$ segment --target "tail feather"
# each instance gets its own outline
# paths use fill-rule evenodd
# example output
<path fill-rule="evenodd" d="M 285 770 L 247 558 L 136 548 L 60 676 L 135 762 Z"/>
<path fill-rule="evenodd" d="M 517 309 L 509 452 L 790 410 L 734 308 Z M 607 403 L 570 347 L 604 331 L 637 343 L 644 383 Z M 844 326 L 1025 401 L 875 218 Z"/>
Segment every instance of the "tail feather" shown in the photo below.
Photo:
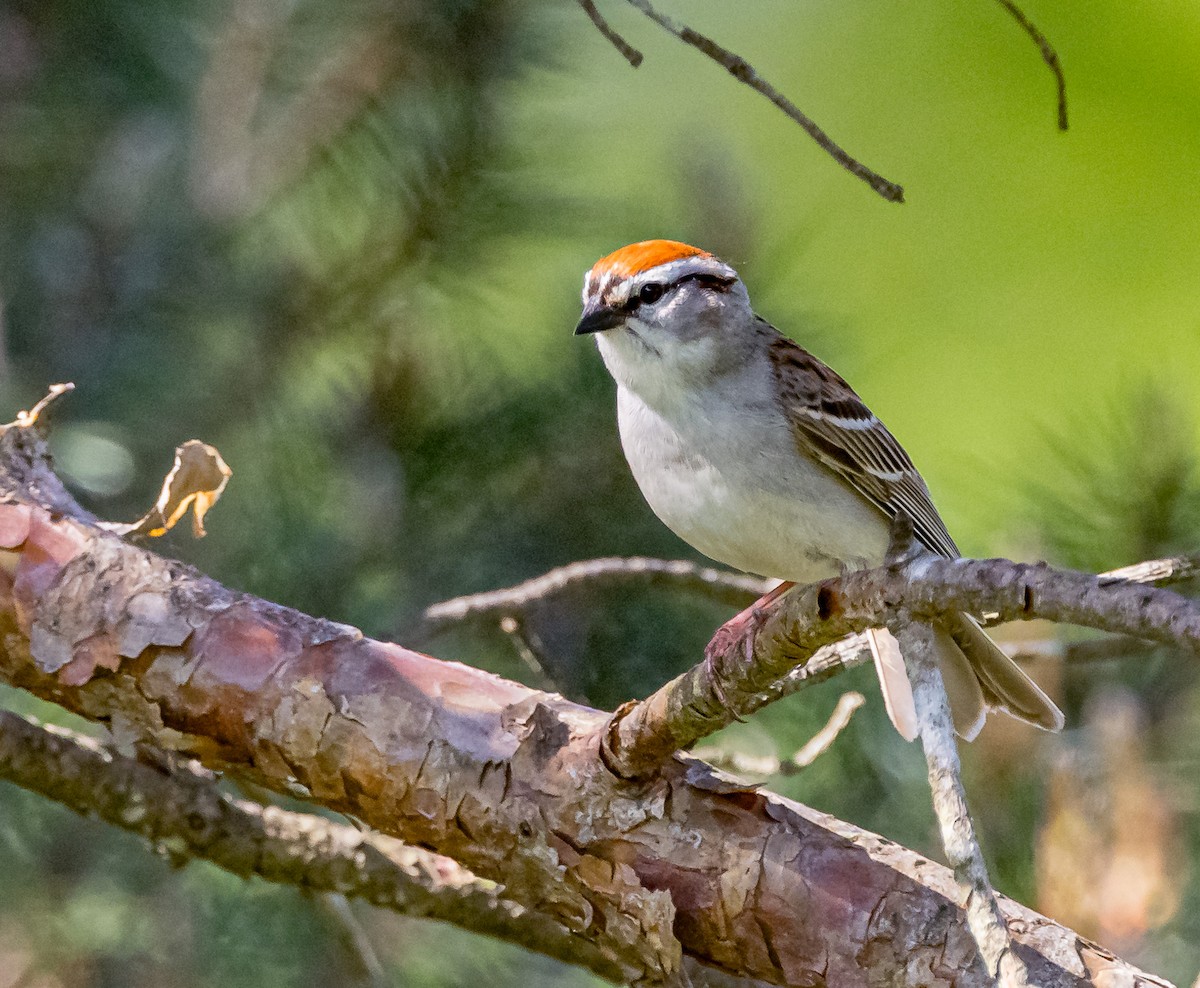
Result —
<path fill-rule="evenodd" d="M 957 734 L 967 740 L 973 740 L 982 728 L 987 712 L 984 690 L 960 648 L 949 634 L 939 630 L 936 639 L 939 667 L 947 694 Z M 867 636 L 889 719 L 900 735 L 910 742 L 916 738 L 919 730 L 911 686 L 897 640 L 887 629 L 869 629 Z"/>
<path fill-rule="evenodd" d="M 1064 725 L 1064 716 L 1055 704 L 1011 658 L 1004 653 L 970 615 L 961 614 L 958 621 L 949 629 L 955 640 L 966 656 L 979 679 L 989 708 L 1002 710 L 1012 716 L 1048 731 L 1060 731 Z"/>
<path fill-rule="evenodd" d="M 954 721 L 956 733 L 967 741 L 973 740 L 981 730 L 988 710 L 1001 710 L 1032 725 L 1051 731 L 1061 730 L 1064 722 L 1062 713 L 1043 691 L 1001 650 L 970 616 L 961 613 L 946 631 L 939 629 L 936 637 L 939 665 Z M 867 636 L 889 718 L 903 738 L 911 741 L 918 735 L 918 725 L 911 687 L 896 639 L 885 629 L 870 629 Z"/>
<path fill-rule="evenodd" d="M 918 732 L 918 724 L 911 687 L 897 640 L 887 629 L 867 629 L 867 638 L 888 717 L 900 735 L 907 741 L 915 740 Z"/>
<path fill-rule="evenodd" d="M 988 708 L 984 690 L 968 657 L 963 652 L 949 633 L 941 628 L 936 628 L 935 639 L 939 669 L 947 695 L 956 733 L 966 741 L 974 741 L 985 723 Z"/>

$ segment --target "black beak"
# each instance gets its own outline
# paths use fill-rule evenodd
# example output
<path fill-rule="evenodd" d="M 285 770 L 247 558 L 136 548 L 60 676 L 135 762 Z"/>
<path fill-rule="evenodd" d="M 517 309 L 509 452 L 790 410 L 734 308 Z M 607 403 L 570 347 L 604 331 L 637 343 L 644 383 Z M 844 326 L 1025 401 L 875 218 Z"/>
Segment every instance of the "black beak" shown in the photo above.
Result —
<path fill-rule="evenodd" d="M 574 331 L 575 336 L 590 334 L 616 328 L 624 323 L 627 314 L 617 309 L 602 307 L 584 313 Z"/>

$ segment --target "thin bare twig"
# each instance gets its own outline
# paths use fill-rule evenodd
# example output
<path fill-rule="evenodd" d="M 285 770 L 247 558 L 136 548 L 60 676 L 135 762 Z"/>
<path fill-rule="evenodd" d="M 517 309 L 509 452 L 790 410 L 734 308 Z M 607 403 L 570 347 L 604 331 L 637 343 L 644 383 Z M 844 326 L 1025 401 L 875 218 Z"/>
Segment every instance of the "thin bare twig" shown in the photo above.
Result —
<path fill-rule="evenodd" d="M 791 758 L 784 760 L 772 755 L 758 756 L 745 753 L 725 751 L 716 747 L 695 749 L 692 754 L 717 768 L 741 774 L 763 776 L 777 775 L 786 776 L 796 775 L 810 766 L 829 749 L 840 734 L 848 725 L 855 711 L 865 703 L 863 695 L 856 691 L 848 691 L 840 697 L 826 724 L 805 743 Z"/>
<path fill-rule="evenodd" d="M 993 889 L 967 806 L 953 722 L 937 661 L 934 629 L 902 611 L 889 626 L 900 642 L 912 688 L 921 742 L 926 758 L 933 805 L 947 858 L 959 887 L 969 927 L 975 939 L 988 973 L 1003 988 L 1026 988 L 1029 974 L 1015 951 Z"/>
<path fill-rule="evenodd" d="M 666 584 L 703 594 L 718 602 L 740 607 L 762 595 L 778 582 L 703 566 L 684 560 L 664 560 L 642 557 L 605 557 L 568 564 L 511 587 L 456 598 L 431 605 L 424 612 L 416 628 L 400 637 L 411 643 L 422 642 L 457 625 L 476 623 L 490 624 L 508 615 L 518 615 L 570 591 L 641 583 L 647 586 Z"/>
<path fill-rule="evenodd" d="M 46 395 L 41 398 L 30 410 L 22 410 L 17 413 L 17 417 L 13 425 L 22 428 L 28 428 L 36 423 L 41 413 L 54 401 L 62 395 L 74 391 L 75 385 L 70 382 L 51 384 Z"/>
<path fill-rule="evenodd" d="M 635 69 L 639 67 L 644 58 L 643 54 L 631 45 L 618 33 L 610 26 L 591 0 L 578 0 L 579 4 L 597 29 Z"/>
<path fill-rule="evenodd" d="M 1020 662 L 1048 659 L 1071 665 L 1119 661 L 1147 655 L 1161 647 L 1157 644 L 1126 636 L 1107 636 L 1070 642 L 1051 637 L 1022 640 L 1010 643 L 998 643 L 1009 656 Z"/>
<path fill-rule="evenodd" d="M 8 356 L 7 333 L 5 317 L 5 301 L 4 296 L 0 294 L 0 389 L 8 390 L 10 382 L 10 361 Z"/>
<path fill-rule="evenodd" d="M 1099 577 L 1102 584 L 1129 582 L 1162 585 L 1184 582 L 1200 574 L 1200 554 L 1194 555 L 1177 556 L 1142 562 L 1102 573 Z"/>
<path fill-rule="evenodd" d="M 850 691 L 843 694 L 825 726 L 794 754 L 790 762 L 799 771 L 811 765 L 821 755 L 830 748 L 835 740 L 848 725 L 854 712 L 866 702 L 862 694 L 855 691 Z"/>
<path fill-rule="evenodd" d="M 767 99 L 806 131 L 820 147 L 845 169 L 866 183 L 881 196 L 889 201 L 899 203 L 905 200 L 902 186 L 886 179 L 856 159 L 838 145 L 825 131 L 766 80 L 744 59 L 706 36 L 685 25 L 678 24 L 654 8 L 648 0 L 626 0 L 632 5 L 670 34 L 699 51 L 723 67 L 737 79 Z"/>
<path fill-rule="evenodd" d="M 1062 132 L 1068 129 L 1067 99 L 1065 78 L 1058 55 L 1045 36 L 1013 0 L 997 0 L 1012 16 L 1026 33 L 1038 46 L 1044 61 L 1054 75 L 1057 89 L 1057 119 L 1058 127 Z"/>

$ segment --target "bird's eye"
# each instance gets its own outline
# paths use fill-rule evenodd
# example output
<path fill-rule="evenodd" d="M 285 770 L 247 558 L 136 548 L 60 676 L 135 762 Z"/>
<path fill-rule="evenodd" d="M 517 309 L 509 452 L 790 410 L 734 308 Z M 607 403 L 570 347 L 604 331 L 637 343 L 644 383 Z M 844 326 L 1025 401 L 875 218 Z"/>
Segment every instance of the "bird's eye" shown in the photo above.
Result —
<path fill-rule="evenodd" d="M 666 286 L 660 283 L 647 283 L 641 287 L 638 293 L 638 299 L 640 303 L 648 304 L 652 304 L 656 302 L 662 297 L 666 290 Z"/>

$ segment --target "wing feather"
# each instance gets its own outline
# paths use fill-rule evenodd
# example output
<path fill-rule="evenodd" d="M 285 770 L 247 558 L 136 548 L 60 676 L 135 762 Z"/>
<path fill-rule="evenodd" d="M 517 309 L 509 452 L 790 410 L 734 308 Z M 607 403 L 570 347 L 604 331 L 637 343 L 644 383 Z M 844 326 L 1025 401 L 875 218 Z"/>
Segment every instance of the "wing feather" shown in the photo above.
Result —
<path fill-rule="evenodd" d="M 842 378 L 794 342 L 771 329 L 776 336 L 770 345 L 770 357 L 780 388 L 781 399 L 800 452 L 817 457 L 891 519 L 902 509 L 913 521 L 917 538 L 927 549 L 950 559 L 960 555 L 931 499 L 929 491 L 906 451 Z"/>

